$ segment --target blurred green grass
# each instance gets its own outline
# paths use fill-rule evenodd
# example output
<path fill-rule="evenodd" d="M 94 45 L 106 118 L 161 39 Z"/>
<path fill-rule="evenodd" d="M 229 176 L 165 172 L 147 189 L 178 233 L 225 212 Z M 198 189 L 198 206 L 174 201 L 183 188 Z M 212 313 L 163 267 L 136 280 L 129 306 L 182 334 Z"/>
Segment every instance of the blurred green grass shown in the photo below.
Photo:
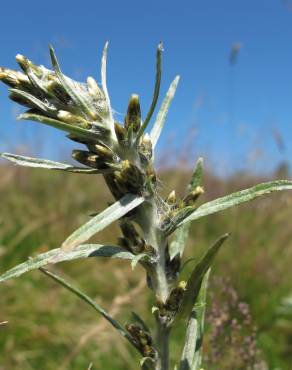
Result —
<path fill-rule="evenodd" d="M 292 194 L 282 193 L 273 195 L 244 206 L 200 220 L 192 226 L 186 257 L 198 256 L 212 241 L 225 232 L 231 232 L 232 236 L 222 250 L 215 264 L 212 275 L 229 277 L 241 300 L 249 304 L 253 321 L 258 329 L 258 345 L 269 369 L 292 370 L 292 316 L 282 318 L 278 310 L 281 300 L 292 293 L 292 274 L 291 270 L 292 252 Z M 36 270 L 15 280 L 0 285 L 0 321 L 8 320 L 8 324 L 0 327 L 0 370 L 63 369 L 87 369 L 90 362 L 94 363 L 94 369 L 137 369 L 137 356 L 110 326 L 81 302 Z M 77 175 L 1 166 L 0 171 L 1 180 L 0 187 L 1 204 L 0 213 L 0 262 L 1 273 L 30 256 L 59 246 L 69 233 L 88 219 L 88 215 L 104 208 L 111 199 L 102 179 L 95 176 Z M 123 323 L 130 321 L 132 309 L 151 320 L 152 299 L 145 285 L 143 272 L 139 266 L 132 273 L 129 263 L 94 259 L 58 264 L 54 269 L 93 297 Z M 224 182 L 207 173 L 204 182 L 207 200 L 267 179 L 251 177 L 246 174 L 238 174 Z M 189 176 L 188 172 L 169 170 L 159 174 L 166 185 L 162 190 L 165 194 L 174 188 L 182 193 Z M 95 240 L 115 243 L 119 231 L 115 224 L 97 236 Z M 178 328 L 171 346 L 171 359 L 179 355 L 183 336 L 183 328 Z M 211 342 L 207 334 L 205 345 L 206 351 Z M 192 267 L 189 263 L 185 273 Z"/>

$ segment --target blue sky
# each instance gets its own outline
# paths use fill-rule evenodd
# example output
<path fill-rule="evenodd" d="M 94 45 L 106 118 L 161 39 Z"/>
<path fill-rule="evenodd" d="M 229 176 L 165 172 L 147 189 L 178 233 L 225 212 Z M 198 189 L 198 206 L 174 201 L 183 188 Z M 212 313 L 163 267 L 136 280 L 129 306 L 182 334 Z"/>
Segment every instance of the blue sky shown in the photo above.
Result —
<path fill-rule="evenodd" d="M 154 80 L 155 50 L 160 39 L 164 45 L 163 65 L 162 98 L 175 74 L 181 74 L 181 79 L 159 147 L 161 157 L 165 163 L 171 163 L 178 154 L 185 152 L 187 156 L 204 155 L 209 166 L 221 174 L 243 169 L 265 172 L 271 171 L 283 160 L 290 160 L 292 152 L 291 140 L 292 136 L 292 0 L 249 0 L 151 1 L 57 1 L 43 2 L 28 0 L 24 2 L 5 2 L 1 5 L 0 42 L 0 65 L 16 68 L 14 57 L 18 53 L 22 53 L 37 63 L 49 65 L 48 44 L 54 45 L 64 72 L 77 80 L 84 80 L 89 74 L 99 79 L 100 55 L 105 41 L 109 40 L 110 44 L 108 60 L 108 84 L 113 107 L 117 112 L 124 113 L 130 93 L 139 93 L 143 109 L 145 113 L 151 101 Z M 64 135 L 52 129 L 29 122 L 16 122 L 15 116 L 22 110 L 7 99 L 6 87 L 0 85 L 0 151 L 6 150 L 37 154 L 55 159 L 69 158 L 71 146 L 64 139 Z M 236 41 L 242 45 L 235 66 L 228 63 L 231 47 Z M 285 145 L 284 150 L 280 150 L 275 139 L 281 135 Z"/>

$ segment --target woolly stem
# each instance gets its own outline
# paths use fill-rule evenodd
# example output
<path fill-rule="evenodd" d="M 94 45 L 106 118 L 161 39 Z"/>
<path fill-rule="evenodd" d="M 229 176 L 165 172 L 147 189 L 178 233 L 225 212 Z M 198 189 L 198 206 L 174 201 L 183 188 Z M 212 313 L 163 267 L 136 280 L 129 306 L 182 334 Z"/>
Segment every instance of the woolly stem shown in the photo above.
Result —
<path fill-rule="evenodd" d="M 159 361 L 157 364 L 157 370 L 168 370 L 169 368 L 169 338 L 170 330 L 167 328 L 161 323 L 157 321 L 157 343 L 159 355 Z"/>
<path fill-rule="evenodd" d="M 169 295 L 169 288 L 166 274 L 165 257 L 166 239 L 163 233 L 158 226 L 158 217 L 157 208 L 154 198 L 146 204 L 144 204 L 140 207 L 139 218 L 140 224 L 143 230 L 145 239 L 156 251 L 157 255 L 157 262 L 153 265 L 153 269 L 151 273 L 151 277 L 153 288 L 156 298 L 165 303 Z M 169 370 L 169 330 L 158 316 L 156 322 L 157 324 L 157 331 L 156 344 L 159 356 L 156 366 L 156 370 Z"/>

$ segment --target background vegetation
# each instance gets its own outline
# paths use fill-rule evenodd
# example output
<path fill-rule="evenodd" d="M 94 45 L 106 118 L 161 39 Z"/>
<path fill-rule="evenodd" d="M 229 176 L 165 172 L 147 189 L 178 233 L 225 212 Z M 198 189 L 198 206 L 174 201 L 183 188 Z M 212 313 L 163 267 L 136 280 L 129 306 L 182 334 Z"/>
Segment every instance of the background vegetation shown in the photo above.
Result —
<path fill-rule="evenodd" d="M 292 334 L 292 290 L 291 282 L 292 234 L 291 222 L 292 212 L 292 196 L 288 191 L 206 218 L 194 223 L 191 233 L 192 237 L 187 250 L 187 257 L 195 257 L 222 233 L 229 231 L 233 234 L 222 250 L 213 270 L 210 293 L 213 303 L 208 305 L 208 332 L 204 347 L 206 354 L 206 368 L 213 370 L 223 369 L 232 370 L 255 369 L 292 370 Z M 9 321 L 0 327 L 0 370 L 23 370 L 42 369 L 46 370 L 87 369 L 91 361 L 96 369 L 137 369 L 136 354 L 131 351 L 126 343 L 96 314 L 66 291 L 39 272 L 32 272 L 19 279 L 12 280 L 0 286 L 0 321 Z M 89 215 L 104 208 L 111 199 L 101 178 L 2 166 L 0 170 L 0 247 L 1 273 L 30 256 L 59 246 L 69 233 L 88 219 Z M 69 280 L 74 281 L 123 323 L 130 319 L 131 310 L 147 315 L 151 321 L 151 303 L 142 272 L 138 266 L 132 274 L 129 262 L 92 259 L 60 264 L 53 267 Z M 206 198 L 210 199 L 267 179 L 252 177 L 245 173 L 236 174 L 224 182 L 208 173 L 205 177 Z M 161 190 L 166 193 L 175 187 L 183 191 L 189 175 L 188 171 L 169 169 L 159 173 L 169 188 Z M 118 228 L 110 227 L 98 236 L 98 241 L 116 242 Z M 171 351 L 173 357 L 181 348 L 182 330 L 178 330 Z M 285 165 L 273 177 L 288 177 Z M 185 268 L 186 273 L 191 266 L 190 261 Z"/>

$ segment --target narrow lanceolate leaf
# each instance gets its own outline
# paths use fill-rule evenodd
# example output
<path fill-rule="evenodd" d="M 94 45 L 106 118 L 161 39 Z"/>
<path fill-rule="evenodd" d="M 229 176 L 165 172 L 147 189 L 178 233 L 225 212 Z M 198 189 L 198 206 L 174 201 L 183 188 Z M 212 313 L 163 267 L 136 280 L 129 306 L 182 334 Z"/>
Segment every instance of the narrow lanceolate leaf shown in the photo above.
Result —
<path fill-rule="evenodd" d="M 72 166 L 68 164 L 53 161 L 45 159 L 35 158 L 8 153 L 1 153 L 0 156 L 18 165 L 28 167 L 41 168 L 53 170 L 60 170 L 69 172 L 78 173 L 90 174 L 99 173 L 99 171 L 95 169 L 81 168 Z"/>
<path fill-rule="evenodd" d="M 196 343 L 194 356 L 192 365 L 191 370 L 197 370 L 201 369 L 202 355 L 202 348 L 204 331 L 205 317 L 207 295 L 208 281 L 209 283 L 210 267 L 204 277 L 202 283 L 200 291 L 198 297 L 197 302 L 194 307 L 194 310 L 196 314 L 197 323 L 198 323 L 197 327 L 197 331 L 195 345 Z"/>
<path fill-rule="evenodd" d="M 28 102 L 31 107 L 34 108 L 38 109 L 42 111 L 47 114 L 49 114 L 56 111 L 56 108 L 51 107 L 47 104 L 38 99 L 34 96 L 24 91 L 16 89 L 9 89 L 11 96 L 19 97 L 19 98 L 23 99 Z"/>
<path fill-rule="evenodd" d="M 190 224 L 189 223 L 180 226 L 175 232 L 174 238 L 170 245 L 170 258 L 172 259 L 178 254 L 182 257 L 185 248 L 189 233 Z M 203 158 L 200 157 L 197 161 L 192 175 L 191 180 L 187 187 L 187 193 L 193 190 L 197 187 L 202 185 L 203 173 Z"/>
<path fill-rule="evenodd" d="M 86 223 L 78 229 L 71 235 L 66 239 L 62 245 L 63 250 L 73 250 L 77 246 L 85 242 L 95 234 L 102 230 L 113 222 L 119 219 L 133 209 L 140 205 L 144 200 L 144 198 L 140 196 L 132 194 L 127 194 L 118 201 L 104 211 L 92 218 Z"/>
<path fill-rule="evenodd" d="M 194 189 L 198 186 L 200 186 L 202 185 L 203 175 L 203 159 L 201 156 L 197 161 L 192 175 L 191 180 L 188 186 L 188 190 L 190 191 Z"/>
<path fill-rule="evenodd" d="M 18 116 L 18 119 L 29 120 L 39 122 L 58 129 L 69 133 L 74 135 L 78 137 L 82 137 L 92 139 L 97 138 L 95 139 L 100 139 L 100 135 L 97 134 L 93 132 L 77 126 L 68 124 L 58 120 L 37 114 L 33 113 L 25 113 Z"/>
<path fill-rule="evenodd" d="M 137 345 L 129 333 L 125 330 L 121 324 L 120 324 L 111 316 L 99 305 L 92 299 L 76 287 L 69 283 L 59 276 L 42 268 L 40 270 L 45 274 L 50 277 L 54 280 L 73 293 L 86 303 L 89 305 L 105 318 L 111 325 L 137 349 L 140 352 Z"/>
<path fill-rule="evenodd" d="M 175 231 L 175 232 L 173 241 L 170 244 L 169 253 L 170 251 L 170 256 L 171 260 L 177 255 L 183 256 L 182 255 L 186 245 L 189 233 L 189 224 L 185 224 L 181 226 Z"/>
<path fill-rule="evenodd" d="M 197 264 L 193 270 L 189 279 L 188 280 L 185 292 L 175 321 L 177 321 L 182 318 L 185 318 L 189 316 L 197 299 L 201 286 L 203 278 L 206 273 L 210 267 L 213 260 L 218 252 L 224 241 L 228 238 L 229 234 L 224 234 L 210 247 L 202 258 Z"/>
<path fill-rule="evenodd" d="M 120 247 L 116 246 L 93 244 L 86 245 L 81 245 L 77 247 L 72 251 L 64 252 L 61 248 L 57 248 L 36 256 L 23 263 L 20 264 L 6 272 L 0 276 L 0 282 L 23 275 L 25 273 L 39 268 L 47 265 L 48 264 L 55 264 L 61 262 L 91 257 L 107 257 L 114 258 L 127 259 L 132 260 L 135 256 L 131 253 Z"/>
<path fill-rule="evenodd" d="M 162 43 L 161 42 L 158 46 L 156 56 L 156 77 L 154 90 L 152 102 L 146 117 L 141 127 L 137 136 L 137 140 L 143 134 L 149 123 L 155 109 L 158 100 L 160 88 L 161 76 L 161 63 L 163 47 Z"/>
<path fill-rule="evenodd" d="M 192 311 L 188 322 L 185 340 L 185 342 L 181 359 L 180 364 L 179 370 L 191 370 L 191 368 L 193 361 L 196 347 L 196 343 L 198 330 L 198 324 L 196 314 L 194 311 Z"/>
<path fill-rule="evenodd" d="M 216 213 L 239 204 L 247 202 L 252 200 L 258 197 L 277 191 L 288 190 L 292 190 L 292 181 L 284 180 L 277 180 L 279 181 L 266 182 L 244 190 L 236 192 L 226 196 L 206 203 L 202 205 L 196 209 L 178 224 L 178 226 L 182 225 L 186 223 L 200 218 L 208 215 Z"/>
<path fill-rule="evenodd" d="M 26 70 L 26 73 L 30 81 L 34 87 L 42 92 L 43 94 L 49 96 L 47 95 L 52 96 L 52 93 L 48 91 L 41 79 L 38 78 L 30 66 L 28 66 Z"/>
<path fill-rule="evenodd" d="M 109 95 L 107 87 L 107 77 L 106 73 L 107 69 L 107 58 L 108 42 L 106 42 L 106 43 L 103 50 L 101 65 L 101 79 L 102 89 L 109 109 L 110 119 L 112 121 L 113 121 L 112 112 L 111 108 Z"/>
<path fill-rule="evenodd" d="M 210 272 L 210 268 L 204 276 L 198 297 L 197 302 L 194 306 L 188 321 L 186 333 L 185 342 L 181 359 L 180 366 L 179 370 L 197 370 L 201 369 L 201 361 L 202 357 L 201 353 L 203 337 L 204 329 L 204 319 L 206 303 L 206 297 L 208 282 Z"/>
<path fill-rule="evenodd" d="M 179 80 L 180 76 L 177 76 L 171 84 L 167 93 L 166 96 L 163 101 L 160 109 L 157 115 L 156 120 L 150 133 L 150 136 L 152 144 L 153 149 L 154 149 L 160 136 L 161 132 L 163 128 L 164 124 L 169 108 L 174 96 Z"/>
<path fill-rule="evenodd" d="M 50 46 L 50 53 L 52 64 L 53 67 L 57 76 L 68 95 L 69 95 L 76 105 L 81 106 L 84 111 L 87 114 L 91 117 L 93 113 L 88 102 L 87 101 L 84 96 L 82 96 L 81 92 L 76 89 L 69 78 L 64 75 L 63 74 L 61 70 L 56 56 L 54 50 L 52 46 Z"/>

